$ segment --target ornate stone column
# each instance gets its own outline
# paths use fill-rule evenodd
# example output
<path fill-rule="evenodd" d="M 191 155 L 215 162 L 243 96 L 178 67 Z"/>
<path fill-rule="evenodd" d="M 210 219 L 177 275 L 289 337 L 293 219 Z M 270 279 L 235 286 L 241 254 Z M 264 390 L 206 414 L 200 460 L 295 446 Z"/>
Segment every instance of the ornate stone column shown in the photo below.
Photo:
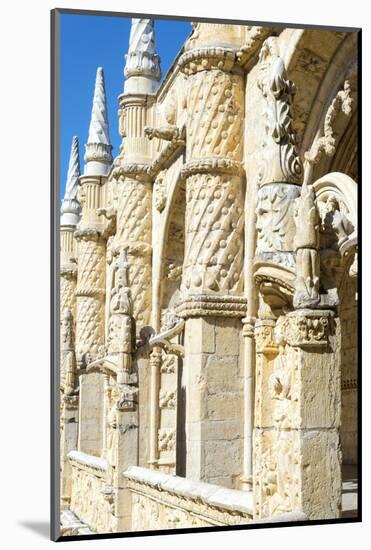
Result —
<path fill-rule="evenodd" d="M 305 185 L 301 186 L 302 166 L 295 145 L 296 140 L 291 109 L 295 86 L 287 77 L 286 70 L 279 51 L 277 37 L 270 37 L 263 43 L 250 89 L 255 99 L 254 110 L 266 113 L 257 130 L 260 135 L 260 147 L 256 152 L 257 179 L 259 188 L 257 196 L 257 242 L 255 254 L 255 279 L 259 286 L 260 304 L 255 329 L 256 357 L 256 381 L 253 449 L 255 517 L 262 518 L 293 511 L 302 511 L 311 519 L 325 519 L 338 517 L 341 493 L 340 452 L 338 429 L 340 420 L 340 373 L 337 343 L 339 337 L 334 312 L 327 308 L 320 295 L 319 248 L 319 219 L 313 190 Z"/>
<path fill-rule="evenodd" d="M 76 303 L 76 281 L 77 277 L 76 248 L 74 238 L 74 233 L 80 217 L 80 205 L 77 199 L 79 184 L 80 169 L 78 145 L 78 138 L 74 136 L 72 142 L 70 158 L 65 191 L 61 209 L 60 242 L 61 249 L 60 266 L 60 304 L 61 338 L 60 377 L 60 395 L 61 399 L 60 410 L 61 415 L 60 420 L 61 502 L 61 507 L 68 507 L 71 495 L 71 470 L 67 456 L 70 450 L 77 448 L 78 415 L 78 397 L 76 393 L 76 372 L 74 342 Z"/>
<path fill-rule="evenodd" d="M 113 392 L 116 397 L 112 401 L 112 408 L 108 415 L 110 430 L 107 454 L 111 474 L 107 491 L 112 490 L 114 523 L 113 531 L 130 530 L 131 524 L 131 499 L 128 491 L 125 486 L 126 482 L 122 480 L 122 472 L 131 465 L 136 465 L 138 461 L 138 433 L 139 429 L 138 408 L 138 376 L 136 366 L 132 361 L 133 353 L 135 349 L 135 323 L 132 316 L 132 309 L 131 292 L 128 286 L 128 276 L 129 268 L 125 252 L 122 251 L 116 261 L 115 278 L 115 284 L 110 303 L 110 314 L 107 346 L 108 356 L 116 362 L 116 378 Z"/>
<path fill-rule="evenodd" d="M 77 299 L 76 344 L 76 359 L 80 375 L 80 404 L 84 402 L 80 410 L 79 435 L 79 450 L 93 454 L 100 454 L 103 442 L 102 426 L 96 421 L 97 409 L 103 405 L 103 387 L 102 378 L 95 374 L 91 375 L 84 374 L 84 369 L 97 355 L 100 347 L 104 345 L 105 333 L 105 312 L 106 242 L 102 235 L 104 223 L 97 211 L 102 205 L 102 187 L 106 181 L 112 159 L 111 153 L 112 147 L 109 142 L 109 135 L 103 72 L 103 68 L 98 68 L 97 72 L 88 141 L 86 146 L 84 175 L 80 177 L 81 186 L 79 196 L 82 208 L 82 216 L 75 235 L 78 245 L 78 271 L 76 295 Z"/>
<path fill-rule="evenodd" d="M 130 266 L 129 275 L 129 285 L 131 289 L 135 318 L 138 331 L 143 327 L 150 324 L 151 300 L 152 184 L 148 169 L 151 161 L 150 142 L 144 131 L 147 124 L 148 108 L 153 104 L 153 95 L 157 88 L 161 73 L 155 42 L 154 22 L 150 19 L 140 19 L 132 18 L 129 48 L 124 73 L 126 78 L 124 92 L 119 98 L 120 106 L 119 115 L 120 133 L 123 138 L 121 153 L 116 162 L 115 176 L 118 182 L 118 195 L 117 228 L 115 243 L 116 251 L 126 249 Z"/>
<path fill-rule="evenodd" d="M 161 76 L 160 59 L 156 52 L 154 21 L 150 19 L 139 19 L 133 18 L 131 28 L 129 50 L 126 56 L 124 93 L 119 97 L 119 121 L 120 133 L 123 138 L 120 155 L 115 162 L 114 176 L 117 180 L 118 198 L 116 233 L 113 246 L 115 255 L 125 250 L 130 268 L 128 272 L 128 284 L 130 288 L 137 336 L 140 336 L 141 330 L 151 324 L 152 249 L 152 181 L 150 173 L 151 155 L 150 142 L 144 131 L 149 121 L 149 110 L 154 101 L 154 96 Z M 139 422 L 141 426 L 140 435 L 136 444 L 139 449 L 137 460 L 140 465 L 147 465 L 151 452 L 148 448 L 148 425 L 153 424 L 151 414 L 148 410 L 148 397 L 151 396 L 151 402 L 159 397 L 155 395 L 157 385 L 153 370 L 148 368 L 148 359 L 142 357 L 138 360 L 139 396 Z"/>
<path fill-rule="evenodd" d="M 239 368 L 241 321 L 245 311 L 245 301 L 243 297 L 243 219 L 244 185 L 242 158 L 244 107 L 244 76 L 236 63 L 236 47 L 234 34 L 229 34 L 229 46 L 221 47 L 213 46 L 199 47 L 210 34 L 212 25 L 198 24 L 195 30 L 196 36 L 187 46 L 193 48 L 182 55 L 179 61 L 181 69 L 188 77 L 186 163 L 181 173 L 186 180 L 186 223 L 185 254 L 181 289 L 184 299 L 177 309 L 177 314 L 186 319 L 184 347 L 185 353 L 183 388 L 186 404 L 186 476 L 192 479 L 208 481 L 231 487 L 236 486 L 238 476 L 242 473 L 243 422 L 241 377 Z"/>

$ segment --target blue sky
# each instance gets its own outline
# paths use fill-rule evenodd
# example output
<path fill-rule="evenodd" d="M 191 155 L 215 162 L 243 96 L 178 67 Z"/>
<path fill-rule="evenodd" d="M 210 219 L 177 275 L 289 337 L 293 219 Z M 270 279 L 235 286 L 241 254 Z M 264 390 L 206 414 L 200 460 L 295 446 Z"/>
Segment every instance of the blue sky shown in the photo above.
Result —
<path fill-rule="evenodd" d="M 121 139 L 118 133 L 118 95 L 123 92 L 125 55 L 128 49 L 131 19 L 123 17 L 115 17 L 61 14 L 60 77 L 61 87 L 60 91 L 61 151 L 60 179 L 61 185 L 61 198 L 64 193 L 72 136 L 77 135 L 79 139 L 81 172 L 83 168 L 84 145 L 87 139 L 94 88 L 96 70 L 99 65 L 104 68 L 111 142 L 113 146 L 113 155 L 117 156 Z M 182 21 L 155 20 L 157 51 L 161 59 L 162 79 L 191 31 L 191 23 Z"/>

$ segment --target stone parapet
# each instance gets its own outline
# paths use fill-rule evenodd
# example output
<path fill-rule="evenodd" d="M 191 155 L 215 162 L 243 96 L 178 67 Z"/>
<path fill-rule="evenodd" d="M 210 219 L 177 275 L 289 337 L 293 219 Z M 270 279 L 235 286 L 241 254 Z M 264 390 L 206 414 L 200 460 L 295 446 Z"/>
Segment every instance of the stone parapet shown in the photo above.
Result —
<path fill-rule="evenodd" d="M 153 527 L 153 515 L 157 515 L 157 529 L 175 529 L 181 521 L 181 527 L 195 527 L 225 525 L 237 525 L 246 523 L 252 520 L 252 493 L 230 489 L 223 488 L 217 485 L 194 481 L 138 467 L 130 467 L 123 474 L 128 481 L 128 487 L 132 495 L 133 505 L 133 530 L 146 530 Z M 143 509 L 149 512 L 143 514 Z"/>

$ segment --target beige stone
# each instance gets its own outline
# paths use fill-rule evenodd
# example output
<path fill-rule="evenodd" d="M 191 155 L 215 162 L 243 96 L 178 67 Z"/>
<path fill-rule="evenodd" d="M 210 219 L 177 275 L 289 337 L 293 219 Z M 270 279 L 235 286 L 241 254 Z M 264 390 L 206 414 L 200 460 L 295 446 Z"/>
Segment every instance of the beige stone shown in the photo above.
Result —
<path fill-rule="evenodd" d="M 61 482 L 62 532 L 66 533 L 134 531 L 339 518 L 341 511 L 342 464 L 357 465 L 357 94 L 356 33 L 205 23 L 193 23 L 193 32 L 162 83 L 153 20 L 133 19 L 129 50 L 126 60 L 124 93 L 119 97 L 119 130 L 123 140 L 119 155 L 112 161 L 102 68 L 98 68 L 83 176 L 80 172 L 77 137 L 73 141 L 61 222 L 61 358 L 60 362 L 61 418 Z"/>

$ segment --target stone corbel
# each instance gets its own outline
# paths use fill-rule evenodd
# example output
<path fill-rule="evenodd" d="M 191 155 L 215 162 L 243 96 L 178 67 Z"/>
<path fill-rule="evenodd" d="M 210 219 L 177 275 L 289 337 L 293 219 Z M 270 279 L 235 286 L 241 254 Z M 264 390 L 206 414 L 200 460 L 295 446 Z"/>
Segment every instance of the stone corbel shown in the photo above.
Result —
<path fill-rule="evenodd" d="M 177 319 L 174 324 L 160 333 L 150 336 L 147 341 L 142 342 L 138 347 L 136 351 L 136 357 L 146 356 L 156 347 L 164 349 L 167 353 L 176 355 L 182 357 L 184 356 L 184 346 L 171 342 L 171 339 L 179 335 L 183 331 L 185 324 L 184 319 Z"/>

